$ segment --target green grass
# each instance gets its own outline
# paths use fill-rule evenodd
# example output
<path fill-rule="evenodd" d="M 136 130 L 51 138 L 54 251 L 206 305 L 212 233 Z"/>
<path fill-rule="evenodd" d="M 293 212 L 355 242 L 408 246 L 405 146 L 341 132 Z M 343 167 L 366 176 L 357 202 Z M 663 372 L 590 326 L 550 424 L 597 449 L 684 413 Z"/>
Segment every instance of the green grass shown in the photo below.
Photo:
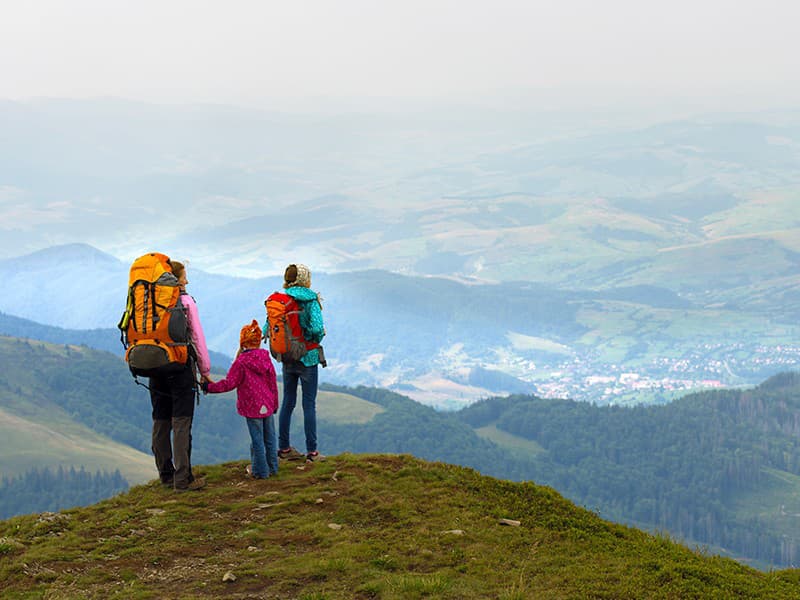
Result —
<path fill-rule="evenodd" d="M 319 418 L 337 424 L 364 424 L 369 422 L 378 414 L 382 413 L 385 409 L 381 406 L 348 394 L 322 390 L 318 392 L 317 409 Z"/>
<path fill-rule="evenodd" d="M 90 507 L 67 510 L 47 519 L 32 514 L 0 522 L 0 579 L 3 583 L 3 598 L 314 598 L 462 598 L 796 598 L 800 577 L 797 571 L 762 573 L 728 559 L 705 555 L 664 538 L 608 522 L 570 503 L 550 488 L 483 477 L 473 470 L 396 455 L 341 455 L 313 465 L 284 464 L 277 478 L 261 481 L 243 479 L 243 462 L 205 467 L 209 485 L 200 492 L 177 494 L 153 482 Z M 519 519 L 520 527 L 501 526 L 500 518 Z M 237 577 L 232 583 L 221 581 L 228 570 Z"/>
<path fill-rule="evenodd" d="M 567 346 L 544 338 L 526 335 L 510 331 L 506 335 L 509 341 L 515 349 L 528 351 L 531 350 L 537 350 L 560 355 L 569 356 L 573 354 L 573 350 Z"/>
<path fill-rule="evenodd" d="M 738 518 L 742 520 L 756 518 L 773 524 L 773 529 L 780 531 L 794 530 L 800 522 L 800 476 L 770 468 L 762 469 L 762 479 L 759 483 L 757 488 L 748 493 L 741 493 L 737 495 L 734 507 Z"/>
<path fill-rule="evenodd" d="M 319 390 L 317 397 L 317 414 L 320 419 L 337 424 L 365 424 L 372 420 L 376 415 L 382 413 L 385 409 L 379 405 L 346 393 Z M 282 396 L 282 383 L 278 382 L 279 399 Z M 235 398 L 235 392 L 229 392 L 231 399 Z"/>
<path fill-rule="evenodd" d="M 475 428 L 475 432 L 481 437 L 487 439 L 518 454 L 530 457 L 546 452 L 537 442 L 520 437 L 499 429 L 493 424 L 479 428 Z"/>

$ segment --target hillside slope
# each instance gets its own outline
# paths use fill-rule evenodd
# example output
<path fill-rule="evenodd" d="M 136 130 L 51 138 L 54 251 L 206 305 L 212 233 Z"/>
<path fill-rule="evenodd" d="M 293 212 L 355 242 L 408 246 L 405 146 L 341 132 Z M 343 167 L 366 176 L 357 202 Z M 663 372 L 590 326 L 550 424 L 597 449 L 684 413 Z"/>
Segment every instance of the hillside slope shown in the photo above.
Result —
<path fill-rule="evenodd" d="M 577 503 L 597 508 L 607 518 L 653 529 L 670 531 L 675 536 L 725 548 L 731 555 L 759 560 L 769 565 L 792 565 L 800 560 L 800 524 L 795 516 L 800 513 L 800 419 L 800 373 L 783 373 L 752 389 L 711 391 L 690 395 L 663 406 L 603 407 L 566 400 L 548 400 L 527 396 L 488 399 L 461 411 L 457 416 L 484 436 L 511 450 L 523 447 L 532 459 L 528 464 L 527 478 L 552 486 Z"/>
<path fill-rule="evenodd" d="M 0 429 L 0 474 L 7 476 L 18 475 L 32 468 L 85 467 L 89 472 L 98 470 L 112 472 L 118 469 L 129 483 L 140 483 L 152 478 L 153 462 L 145 447 L 134 448 L 116 434 L 131 428 L 124 421 L 123 415 L 118 415 L 119 423 L 112 425 L 107 406 L 103 406 L 104 393 L 114 389 L 108 383 L 108 362 L 119 363 L 119 359 L 84 347 L 33 342 L 0 336 Z M 94 419 L 82 419 L 75 409 L 77 402 L 96 405 Z M 92 367 L 97 369 L 96 386 L 80 377 L 81 372 L 91 372 Z M 107 426 L 98 428 L 98 421 L 105 421 Z"/>
<path fill-rule="evenodd" d="M 146 389 L 135 385 L 121 357 L 82 346 L 64 345 L 0 336 L 0 476 L 16 475 L 33 468 L 83 466 L 89 471 L 118 469 L 131 484 L 147 482 L 156 475 L 150 451 L 150 402 Z M 246 456 L 249 440 L 244 419 L 236 413 L 234 393 L 202 397 L 195 413 L 193 460 L 197 462 L 216 462 Z M 319 419 L 339 427 L 366 423 L 385 410 L 381 406 L 343 392 L 322 390 L 319 395 Z M 296 420 L 295 427 L 302 425 L 302 419 Z"/>
<path fill-rule="evenodd" d="M 797 598 L 798 571 L 761 573 L 727 559 L 707 556 L 667 540 L 605 521 L 575 506 L 547 487 L 496 480 L 464 468 L 438 463 L 428 463 L 403 455 L 342 455 L 305 467 L 284 465 L 275 480 L 245 480 L 242 462 L 207 467 L 208 487 L 201 492 L 177 495 L 154 482 L 90 507 L 0 521 L 0 572 L 5 598 L 152 598 L 175 597 L 210 598 L 507 598 Z M 519 525 L 503 526 L 501 519 L 519 521 Z"/>
<path fill-rule="evenodd" d="M 603 517 L 711 545 L 727 555 L 767 568 L 797 564 L 800 553 L 800 527 L 794 514 L 800 514 L 800 423 L 800 377 L 789 374 L 771 380 L 754 389 L 695 395 L 661 407 L 601 407 L 579 402 L 519 396 L 489 399 L 459 413 L 438 412 L 394 392 L 375 388 L 322 386 L 318 400 L 319 444 L 324 453 L 357 452 L 409 453 L 424 459 L 470 466 L 485 474 L 515 481 L 529 480 L 551 486 L 575 502 L 598 510 Z M 10 366 L 0 376 L 0 400 L 5 413 L 65 433 L 81 425 L 139 451 L 144 471 L 134 482 L 150 480 L 155 475 L 149 456 L 150 422 L 149 400 L 145 389 L 135 386 L 119 357 L 89 349 L 0 338 L 0 363 Z M 234 394 L 202 396 L 195 415 L 193 462 L 209 464 L 247 458 L 250 441 L 244 421 L 235 411 Z M 22 469 L 23 457 L 39 456 L 32 466 L 56 465 L 67 455 L 63 447 L 52 447 L 58 436 L 48 435 L 39 441 L 15 426 L 0 437 L 0 467 Z M 298 409 L 292 424 L 292 444 L 303 450 L 302 411 Z M 78 455 L 75 466 L 87 463 Z M 82 434 L 81 443 L 92 438 Z"/>
<path fill-rule="evenodd" d="M 117 468 L 127 481 L 133 484 L 145 482 L 153 477 L 153 460 L 151 456 L 108 438 L 61 415 L 54 417 L 52 410 L 47 418 L 37 419 L 36 415 L 29 418 L 20 417 L 0 408 L 0 437 L 4 441 L 0 445 L 0 474 L 8 477 L 18 475 L 35 468 L 83 467 L 90 472 L 101 471 L 114 472 Z"/>

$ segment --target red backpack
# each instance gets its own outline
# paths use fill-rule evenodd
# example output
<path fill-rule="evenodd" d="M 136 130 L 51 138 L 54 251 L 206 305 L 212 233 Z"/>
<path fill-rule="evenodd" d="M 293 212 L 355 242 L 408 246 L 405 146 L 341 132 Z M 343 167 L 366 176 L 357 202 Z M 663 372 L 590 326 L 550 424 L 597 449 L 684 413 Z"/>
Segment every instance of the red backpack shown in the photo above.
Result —
<path fill-rule="evenodd" d="M 300 323 L 299 316 L 303 309 L 292 296 L 281 292 L 273 292 L 265 301 L 269 329 L 267 333 L 271 355 L 277 360 L 297 361 L 313 348 L 318 348 L 319 344 L 306 341 Z"/>

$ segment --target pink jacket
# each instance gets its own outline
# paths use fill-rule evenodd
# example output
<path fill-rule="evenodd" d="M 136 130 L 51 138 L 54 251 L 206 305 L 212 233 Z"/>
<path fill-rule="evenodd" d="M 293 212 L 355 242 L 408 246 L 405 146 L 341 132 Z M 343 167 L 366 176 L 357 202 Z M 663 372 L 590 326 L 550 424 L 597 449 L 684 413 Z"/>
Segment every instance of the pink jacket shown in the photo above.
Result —
<path fill-rule="evenodd" d="M 210 375 L 210 362 L 209 355 L 204 334 L 200 320 L 197 306 L 192 296 L 185 294 L 181 294 L 181 300 L 186 309 L 187 319 L 191 340 L 197 356 L 197 364 L 201 375 L 206 376 Z"/>
<path fill-rule="evenodd" d="M 232 365 L 225 378 L 217 382 L 209 383 L 207 392 L 214 393 L 223 393 L 237 388 L 237 411 L 241 416 L 249 418 L 265 418 L 275 413 L 278 407 L 278 395 L 276 373 L 269 352 L 263 349 L 259 348 L 241 352 Z"/>

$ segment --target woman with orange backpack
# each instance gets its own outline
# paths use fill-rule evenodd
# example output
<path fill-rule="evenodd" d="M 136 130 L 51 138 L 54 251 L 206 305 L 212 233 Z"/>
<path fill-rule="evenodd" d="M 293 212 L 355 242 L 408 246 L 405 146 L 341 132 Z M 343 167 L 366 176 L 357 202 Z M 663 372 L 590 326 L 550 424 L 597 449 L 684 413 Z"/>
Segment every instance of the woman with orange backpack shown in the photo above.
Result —
<path fill-rule="evenodd" d="M 285 270 L 283 287 L 287 295 L 296 302 L 299 308 L 299 323 L 304 340 L 308 348 L 300 358 L 289 357 L 273 347 L 274 332 L 279 323 L 270 323 L 269 314 L 263 330 L 265 339 L 270 340 L 270 350 L 282 364 L 283 398 L 279 412 L 278 457 L 286 459 L 298 459 L 304 457 L 290 445 L 290 427 L 292 414 L 297 402 L 297 388 L 299 383 L 302 389 L 302 403 L 306 449 L 305 459 L 310 463 L 321 458 L 317 445 L 316 410 L 316 399 L 318 384 L 318 364 L 325 365 L 323 350 L 319 345 L 325 334 L 321 305 L 319 295 L 311 289 L 311 272 L 306 265 L 298 263 L 289 265 Z"/>
<path fill-rule="evenodd" d="M 195 374 L 190 363 L 182 369 L 171 375 L 150 378 L 149 384 L 153 417 L 152 448 L 162 484 L 174 486 L 175 491 L 199 490 L 205 486 L 205 477 L 194 478 L 191 465 L 191 434 L 196 392 Z M 184 289 L 188 282 L 185 266 L 177 261 L 170 261 L 173 275 L 178 279 L 182 303 L 185 308 L 189 336 L 193 352 L 202 381 L 208 381 L 210 372 L 210 361 L 203 330 L 195 301 Z"/>

